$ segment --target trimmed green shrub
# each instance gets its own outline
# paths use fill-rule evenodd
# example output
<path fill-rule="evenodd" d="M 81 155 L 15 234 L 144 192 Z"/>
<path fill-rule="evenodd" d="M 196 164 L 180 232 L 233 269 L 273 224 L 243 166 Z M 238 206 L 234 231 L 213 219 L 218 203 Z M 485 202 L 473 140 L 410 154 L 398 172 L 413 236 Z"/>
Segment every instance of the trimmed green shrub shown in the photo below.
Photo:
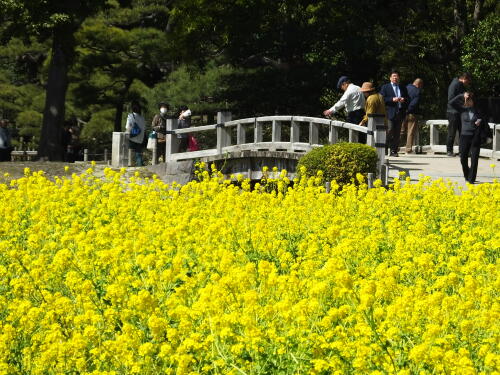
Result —
<path fill-rule="evenodd" d="M 359 173 L 366 177 L 367 173 L 376 173 L 377 158 L 377 154 L 374 148 L 363 144 L 355 143 L 339 143 L 316 148 L 304 155 L 299 161 L 297 169 L 300 175 L 301 167 L 306 167 L 305 173 L 308 177 L 316 175 L 318 171 L 322 171 L 325 181 L 331 181 L 335 180 L 340 186 L 348 184 L 356 181 L 356 175 Z"/>

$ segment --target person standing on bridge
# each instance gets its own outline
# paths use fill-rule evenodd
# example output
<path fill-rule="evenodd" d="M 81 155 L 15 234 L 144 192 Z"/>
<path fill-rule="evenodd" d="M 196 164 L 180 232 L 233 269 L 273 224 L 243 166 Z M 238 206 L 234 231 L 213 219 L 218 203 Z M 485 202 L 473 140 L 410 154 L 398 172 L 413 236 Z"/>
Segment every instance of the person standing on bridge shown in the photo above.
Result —
<path fill-rule="evenodd" d="M 142 155 L 143 149 L 143 143 L 146 124 L 144 117 L 141 114 L 141 105 L 137 102 L 132 102 L 131 107 L 131 113 L 128 114 L 126 124 L 126 129 L 125 133 L 129 134 L 129 148 L 135 152 L 135 159 L 137 167 L 143 166 L 143 159 Z"/>
<path fill-rule="evenodd" d="M 405 119 L 408 102 L 408 93 L 406 87 L 399 84 L 400 80 L 399 71 L 393 70 L 390 75 L 390 82 L 381 86 L 380 94 L 383 96 L 387 111 L 388 125 L 388 144 L 390 148 L 390 156 L 398 157 L 401 127 L 402 121 Z"/>
<path fill-rule="evenodd" d="M 407 133 L 406 146 L 406 154 L 413 153 L 412 148 L 414 141 L 415 135 L 418 131 L 418 125 L 417 118 L 419 107 L 421 89 L 423 88 L 423 80 L 417 77 L 412 84 L 407 85 L 407 89 L 409 97 L 409 102 L 407 111 L 406 116 L 402 124 L 401 135 L 405 132 Z"/>
<path fill-rule="evenodd" d="M 153 130 L 157 133 L 157 140 L 158 148 L 157 146 L 158 154 L 158 159 L 164 162 L 165 161 L 166 143 L 166 122 L 168 117 L 167 112 L 168 114 L 168 104 L 164 102 L 160 102 L 158 106 L 160 113 L 155 115 L 152 121 L 152 126 Z"/>
<path fill-rule="evenodd" d="M 368 115 L 375 114 L 384 115 L 384 121 L 387 125 L 386 109 L 383 98 L 381 94 L 375 92 L 375 88 L 371 82 L 364 82 L 361 87 L 360 90 L 363 94 L 365 98 L 365 115 L 358 125 L 366 126 L 368 119 Z"/>
<path fill-rule="evenodd" d="M 364 115 L 364 111 L 365 99 L 360 90 L 360 87 L 352 83 L 347 76 L 343 76 L 338 79 L 337 88 L 340 90 L 344 91 L 344 93 L 338 102 L 334 104 L 331 108 L 324 111 L 323 113 L 325 116 L 329 116 L 345 108 L 347 115 L 346 119 L 348 123 L 358 124 L 362 119 Z"/>
<path fill-rule="evenodd" d="M 459 95 L 464 93 L 466 90 L 466 86 L 470 85 L 472 81 L 472 77 L 470 73 L 464 71 L 458 78 L 454 78 L 450 84 L 448 88 L 448 95 L 447 116 L 448 122 L 447 151 L 447 156 L 454 157 L 453 149 L 456 133 L 461 134 L 461 112 L 456 109 L 450 102 Z"/>
<path fill-rule="evenodd" d="M 448 103 L 451 106 L 459 112 L 461 123 L 461 129 L 459 146 L 460 158 L 461 163 L 465 180 L 472 184 L 474 183 L 476 178 L 481 144 L 481 134 L 482 116 L 474 105 L 472 93 L 466 92 L 451 99 Z M 469 168 L 468 161 L 469 153 L 470 151 L 471 163 Z"/>

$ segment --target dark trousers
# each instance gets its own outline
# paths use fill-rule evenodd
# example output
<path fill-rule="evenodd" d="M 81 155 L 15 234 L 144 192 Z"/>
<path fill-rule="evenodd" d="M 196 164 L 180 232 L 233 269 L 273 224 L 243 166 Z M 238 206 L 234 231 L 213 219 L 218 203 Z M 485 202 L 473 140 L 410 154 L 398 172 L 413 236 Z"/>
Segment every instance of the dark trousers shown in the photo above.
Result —
<path fill-rule="evenodd" d="M 390 149 L 390 153 L 397 153 L 399 150 L 400 139 L 401 125 L 404 118 L 404 113 L 398 112 L 392 120 L 388 119 L 388 125 L 389 129 L 388 134 L 388 141 L 387 143 Z"/>
<path fill-rule="evenodd" d="M 461 135 L 459 145 L 460 159 L 463 171 L 464 178 L 471 183 L 474 183 L 476 178 L 477 172 L 479 155 L 480 151 L 480 137 L 478 131 L 476 135 Z M 469 151 L 471 155 L 471 164 L 469 168 L 468 163 Z"/>
<path fill-rule="evenodd" d="M 346 117 L 347 122 L 355 124 L 359 124 L 363 118 L 365 113 L 364 110 L 360 109 L 358 110 L 353 111 L 347 113 L 347 119 Z M 359 133 L 358 131 L 358 142 L 361 143 L 366 144 L 366 134 L 364 133 Z"/>
<path fill-rule="evenodd" d="M 188 146 L 188 140 L 187 135 L 186 137 L 178 138 L 179 144 L 178 152 L 182 153 L 183 152 L 187 152 Z"/>
<path fill-rule="evenodd" d="M 446 144 L 447 148 L 447 152 L 453 152 L 453 147 L 455 139 L 456 133 L 460 134 L 461 132 L 461 117 L 460 113 L 447 113 L 447 118 L 449 123 L 448 128 L 447 142 Z"/>

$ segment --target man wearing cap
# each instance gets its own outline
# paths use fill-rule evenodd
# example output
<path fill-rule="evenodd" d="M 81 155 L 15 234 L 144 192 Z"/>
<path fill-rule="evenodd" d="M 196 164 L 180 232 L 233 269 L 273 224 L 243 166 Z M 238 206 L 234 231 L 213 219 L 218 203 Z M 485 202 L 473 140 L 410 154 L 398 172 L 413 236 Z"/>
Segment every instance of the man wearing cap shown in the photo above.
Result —
<path fill-rule="evenodd" d="M 353 84 L 347 76 L 343 76 L 338 79 L 337 88 L 340 90 L 344 91 L 344 93 L 338 102 L 333 105 L 330 109 L 324 111 L 323 114 L 327 116 L 331 115 L 345 108 L 347 115 L 347 122 L 357 124 L 363 119 L 365 101 L 364 97 L 360 91 L 360 87 Z"/>
<path fill-rule="evenodd" d="M 405 118 L 408 104 L 408 95 L 407 88 L 403 85 L 398 84 L 400 79 L 399 74 L 396 70 L 393 70 L 390 75 L 390 82 L 381 86 L 380 94 L 383 96 L 387 111 L 388 127 L 388 145 L 390 148 L 390 156 L 398 157 L 401 127 L 402 122 Z"/>
<path fill-rule="evenodd" d="M 168 104 L 164 102 L 160 102 L 158 106 L 160 113 L 155 115 L 152 121 L 152 126 L 153 130 L 157 133 L 158 151 L 158 158 L 165 162 L 166 140 L 166 124 L 168 108 Z"/>
<path fill-rule="evenodd" d="M 384 122 L 387 123 L 386 110 L 384 99 L 380 94 L 375 92 L 375 88 L 371 82 L 364 82 L 360 89 L 365 98 L 365 115 L 358 125 L 366 126 L 368 119 L 368 115 L 375 114 L 384 115 Z"/>

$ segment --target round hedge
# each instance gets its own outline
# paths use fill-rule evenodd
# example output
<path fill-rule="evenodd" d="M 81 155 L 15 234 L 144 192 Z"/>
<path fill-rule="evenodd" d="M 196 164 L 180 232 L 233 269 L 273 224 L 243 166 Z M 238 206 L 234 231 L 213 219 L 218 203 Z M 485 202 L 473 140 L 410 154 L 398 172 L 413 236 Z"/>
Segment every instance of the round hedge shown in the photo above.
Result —
<path fill-rule="evenodd" d="M 376 173 L 377 158 L 377 154 L 374 148 L 363 144 L 355 143 L 339 143 L 316 148 L 304 155 L 299 161 L 297 171 L 300 171 L 302 166 L 306 168 L 305 175 L 310 176 L 315 175 L 321 170 L 326 181 L 331 181 L 335 180 L 341 186 L 356 181 L 356 175 L 359 173 L 365 176 L 369 173 Z"/>

